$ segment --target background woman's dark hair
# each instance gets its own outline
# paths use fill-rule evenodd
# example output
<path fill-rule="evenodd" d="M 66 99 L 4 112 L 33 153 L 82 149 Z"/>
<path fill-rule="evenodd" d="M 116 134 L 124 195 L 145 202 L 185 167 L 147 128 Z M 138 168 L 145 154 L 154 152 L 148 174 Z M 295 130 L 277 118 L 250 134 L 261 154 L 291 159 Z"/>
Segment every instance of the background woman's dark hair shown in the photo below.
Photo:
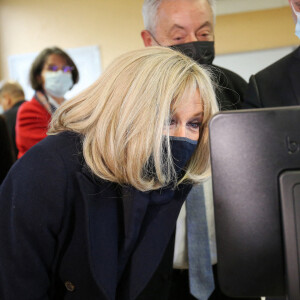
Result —
<path fill-rule="evenodd" d="M 32 64 L 30 72 L 30 81 L 31 85 L 34 90 L 43 90 L 42 82 L 38 78 L 38 76 L 40 76 L 43 69 L 45 63 L 49 55 L 56 54 L 62 56 L 66 61 L 67 65 L 73 67 L 72 74 L 73 84 L 77 83 L 79 79 L 79 73 L 77 68 L 75 64 L 69 55 L 61 49 L 57 47 L 50 47 L 52 48 L 47 48 L 42 51 L 36 58 Z"/>

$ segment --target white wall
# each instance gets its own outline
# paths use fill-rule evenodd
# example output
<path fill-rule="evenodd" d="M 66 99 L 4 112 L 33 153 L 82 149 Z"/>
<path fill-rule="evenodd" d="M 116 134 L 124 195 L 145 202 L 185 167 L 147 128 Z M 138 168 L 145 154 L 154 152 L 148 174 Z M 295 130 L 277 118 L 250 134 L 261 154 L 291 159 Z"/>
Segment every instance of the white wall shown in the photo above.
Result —
<path fill-rule="evenodd" d="M 230 54 L 219 55 L 215 58 L 214 63 L 215 64 L 226 68 L 237 73 L 247 81 L 248 81 L 250 76 L 254 74 L 268 66 L 294 50 L 296 47 L 283 47 L 285 48 L 280 48 L 264 50 L 247 52 Z"/>

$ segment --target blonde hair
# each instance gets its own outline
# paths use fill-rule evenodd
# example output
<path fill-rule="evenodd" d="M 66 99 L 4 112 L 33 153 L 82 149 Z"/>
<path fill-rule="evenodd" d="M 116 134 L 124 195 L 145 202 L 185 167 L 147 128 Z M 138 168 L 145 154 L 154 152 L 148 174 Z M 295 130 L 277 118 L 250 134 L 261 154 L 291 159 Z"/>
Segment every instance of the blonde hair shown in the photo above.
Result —
<path fill-rule="evenodd" d="M 102 179 L 123 184 L 129 184 L 142 191 L 146 191 L 160 188 L 177 181 L 169 143 L 169 134 L 166 128 L 172 113 L 172 109 L 177 107 L 187 93 L 192 93 L 199 90 L 203 103 L 203 119 L 202 134 L 196 150 L 186 168 L 186 173 L 182 181 L 188 180 L 194 182 L 198 182 L 208 175 L 209 168 L 208 123 L 213 114 L 218 110 L 212 84 L 207 72 L 188 57 L 171 49 L 162 47 L 149 47 L 127 53 L 116 59 L 93 85 L 76 97 L 64 103 L 54 115 L 50 127 L 49 134 L 55 134 L 66 130 L 76 132 L 83 136 L 83 153 L 85 161 L 93 173 Z M 153 161 L 152 169 L 148 162 Z"/>

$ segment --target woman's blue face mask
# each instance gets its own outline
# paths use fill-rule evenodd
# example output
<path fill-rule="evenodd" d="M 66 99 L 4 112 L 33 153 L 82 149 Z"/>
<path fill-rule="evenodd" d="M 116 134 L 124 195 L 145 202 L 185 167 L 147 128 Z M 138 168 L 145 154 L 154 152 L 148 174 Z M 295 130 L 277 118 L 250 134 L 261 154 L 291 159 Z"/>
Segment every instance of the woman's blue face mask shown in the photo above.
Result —
<path fill-rule="evenodd" d="M 185 168 L 192 156 L 197 147 L 198 141 L 192 140 L 184 137 L 180 137 L 170 136 L 169 138 L 170 152 L 172 158 L 177 180 L 182 177 L 185 171 Z M 154 163 L 152 155 L 149 160 L 145 166 L 145 176 L 149 176 L 152 177 L 156 173 Z M 167 142 L 167 138 L 166 136 L 163 145 L 163 155 L 167 155 L 167 149 L 168 147 Z M 165 156 L 165 161 L 167 158 Z M 162 159 L 164 160 L 164 156 Z"/>
<path fill-rule="evenodd" d="M 175 170 L 177 174 L 184 170 L 184 166 L 185 167 L 192 156 L 197 147 L 198 141 L 193 140 L 183 137 L 178 137 L 170 136 L 170 146 L 173 159 L 174 163 Z"/>

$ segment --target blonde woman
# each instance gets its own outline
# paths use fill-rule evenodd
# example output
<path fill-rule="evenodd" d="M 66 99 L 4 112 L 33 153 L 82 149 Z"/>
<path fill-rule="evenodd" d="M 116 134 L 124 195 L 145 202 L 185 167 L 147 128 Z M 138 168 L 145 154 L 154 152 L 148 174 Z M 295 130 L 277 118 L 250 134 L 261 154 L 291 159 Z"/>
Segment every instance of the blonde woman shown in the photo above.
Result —
<path fill-rule="evenodd" d="M 204 179 L 209 173 L 208 123 L 211 117 L 218 109 L 211 82 L 207 72 L 186 56 L 167 48 L 153 47 L 127 53 L 116 59 L 93 85 L 77 97 L 63 104 L 54 115 L 48 137 L 28 151 L 13 167 L 0 189 L 0 299 L 7 299 L 146 299 L 147 297 L 140 298 L 163 259 L 168 244 L 174 231 L 178 213 L 192 185 Z"/>

